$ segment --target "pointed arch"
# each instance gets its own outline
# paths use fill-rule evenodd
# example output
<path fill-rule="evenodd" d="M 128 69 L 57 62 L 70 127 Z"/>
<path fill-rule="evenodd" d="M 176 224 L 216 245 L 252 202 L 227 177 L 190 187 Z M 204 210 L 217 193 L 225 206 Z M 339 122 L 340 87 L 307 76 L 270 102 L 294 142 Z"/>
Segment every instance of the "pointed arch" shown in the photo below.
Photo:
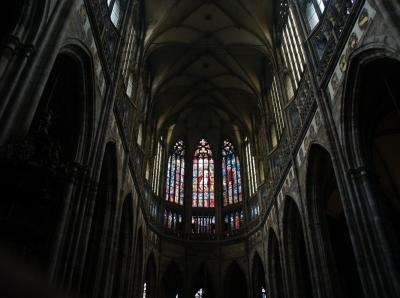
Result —
<path fill-rule="evenodd" d="M 305 297 L 313 297 L 312 277 L 311 275 L 310 264 L 307 250 L 305 233 L 303 229 L 303 223 L 300 211 L 295 201 L 290 197 L 286 197 L 285 201 L 283 217 L 283 243 L 285 258 L 285 262 L 287 266 L 289 285 L 289 292 L 290 296 L 299 295 Z"/>
<path fill-rule="evenodd" d="M 326 149 L 319 145 L 314 144 L 310 149 L 306 185 L 307 194 L 309 205 L 308 209 L 311 217 L 310 222 L 316 224 L 310 229 L 313 242 L 318 244 L 317 258 L 319 263 L 326 268 L 325 272 L 329 274 L 331 284 L 323 286 L 327 290 L 331 287 L 331 291 L 339 294 L 340 297 L 356 297 L 363 296 L 361 281 L 358 271 L 357 262 L 349 232 L 341 196 L 339 190 L 330 154 Z"/>
<path fill-rule="evenodd" d="M 144 248 L 143 247 L 143 229 L 144 228 L 140 227 L 137 233 L 136 237 L 135 252 L 134 273 L 134 289 L 135 297 L 142 297 L 143 292 L 143 282 L 144 278 L 143 273 L 143 261 L 144 257 L 143 252 Z"/>
<path fill-rule="evenodd" d="M 210 273 L 205 263 L 202 263 L 197 270 L 194 276 L 193 275 L 192 295 L 197 298 L 197 297 L 202 298 L 210 297 L 213 298 L 214 296 L 214 290 L 213 281 L 211 277 Z"/>
<path fill-rule="evenodd" d="M 114 218 L 118 192 L 116 149 L 115 143 L 110 142 L 106 144 L 103 159 L 98 186 L 97 196 L 94 202 L 93 211 L 93 216 L 91 220 L 88 244 L 86 252 L 86 257 L 84 269 L 84 283 L 82 289 L 82 294 L 88 296 L 95 296 L 103 290 L 109 278 L 108 274 L 110 264 L 102 261 L 106 259 L 106 254 L 110 251 Z"/>
<path fill-rule="evenodd" d="M 128 194 L 124 200 L 122 207 L 122 211 L 120 225 L 118 235 L 118 239 L 116 253 L 115 272 L 114 276 L 113 297 L 127 297 L 131 296 L 129 287 L 131 278 L 130 271 L 132 265 L 133 255 L 133 198 L 131 194 Z"/>
<path fill-rule="evenodd" d="M 181 271 L 177 263 L 173 261 L 171 261 L 168 266 L 165 272 L 164 273 L 162 281 L 163 283 L 163 295 L 165 295 L 161 297 L 167 298 L 171 298 L 182 297 L 183 295 L 183 286 L 184 282 Z"/>
<path fill-rule="evenodd" d="M 152 252 L 148 258 L 146 267 L 145 272 L 143 286 L 143 293 L 142 297 L 145 298 L 156 298 L 157 296 L 157 269 L 155 260 L 154 255 Z"/>
<path fill-rule="evenodd" d="M 236 261 L 234 261 L 229 267 L 226 273 L 224 280 L 224 297 L 229 298 L 244 298 L 248 297 L 247 279 L 245 274 Z"/>
<path fill-rule="evenodd" d="M 273 297 L 281 298 L 285 297 L 284 294 L 284 280 L 282 268 L 280 247 L 278 239 L 274 230 L 271 227 L 268 232 L 268 240 L 267 257 L 268 271 L 268 275 L 270 290 L 269 294 Z"/>
<path fill-rule="evenodd" d="M 342 99 L 342 130 L 350 176 L 354 193 L 351 198 L 353 206 L 363 206 L 350 211 L 354 215 L 348 219 L 355 245 L 364 245 L 365 234 L 370 236 L 367 249 L 357 255 L 361 262 L 369 265 L 363 267 L 363 271 L 368 271 L 368 274 L 362 274 L 363 284 L 379 281 L 375 295 L 379 295 L 380 289 L 396 288 L 396 296 L 399 289 L 396 285 L 400 284 L 399 279 L 400 257 L 398 253 L 400 246 L 400 176 L 399 172 L 400 162 L 398 151 L 400 147 L 400 120 L 399 108 L 400 88 L 396 78 L 399 74 L 400 60 L 398 54 L 387 48 L 374 47 L 370 45 L 354 52 L 349 61 L 349 66 L 345 79 L 345 86 Z M 381 277 L 377 279 L 372 279 L 373 273 L 380 271 Z M 361 228 L 357 231 L 352 230 L 355 225 Z M 374 262 L 372 256 L 378 258 Z"/>
<path fill-rule="evenodd" d="M 263 263 L 259 254 L 256 252 L 253 258 L 252 273 L 252 283 L 253 293 L 254 297 L 265 298 L 266 298 L 266 292 L 267 288 L 266 283 L 266 277 Z"/>

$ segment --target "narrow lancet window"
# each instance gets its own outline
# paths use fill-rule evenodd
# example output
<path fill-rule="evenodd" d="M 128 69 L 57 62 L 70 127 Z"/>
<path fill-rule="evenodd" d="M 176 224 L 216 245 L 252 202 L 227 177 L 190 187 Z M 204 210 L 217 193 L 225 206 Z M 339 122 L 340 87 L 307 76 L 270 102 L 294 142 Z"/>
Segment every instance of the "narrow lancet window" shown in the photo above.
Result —
<path fill-rule="evenodd" d="M 224 206 L 235 204 L 242 202 L 242 191 L 239 156 L 235 156 L 234 147 L 230 141 L 225 140 L 223 144 L 222 155 L 222 172 L 223 188 L 223 192 Z"/>
<path fill-rule="evenodd" d="M 185 151 L 184 146 L 184 142 L 180 139 L 175 145 L 169 157 L 168 164 L 167 174 L 166 193 L 166 200 L 172 203 L 183 205 L 184 199 L 184 176 L 185 166 L 184 155 Z"/>

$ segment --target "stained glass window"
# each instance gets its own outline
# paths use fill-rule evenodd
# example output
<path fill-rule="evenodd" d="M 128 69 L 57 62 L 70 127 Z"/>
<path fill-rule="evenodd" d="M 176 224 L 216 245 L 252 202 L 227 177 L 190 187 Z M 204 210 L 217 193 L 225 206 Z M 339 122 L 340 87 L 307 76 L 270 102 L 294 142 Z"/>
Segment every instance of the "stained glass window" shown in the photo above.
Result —
<path fill-rule="evenodd" d="M 229 232 L 231 232 L 240 229 L 243 223 L 243 211 L 235 211 L 237 212 L 233 212 L 226 214 L 225 215 L 224 221 L 225 223 L 225 230 Z"/>
<path fill-rule="evenodd" d="M 214 207 L 214 162 L 212 156 L 212 152 L 210 146 L 206 139 L 202 139 L 199 144 L 196 150 L 194 155 L 193 166 L 193 182 L 192 205 L 194 207 L 201 207 L 205 208 Z"/>
<path fill-rule="evenodd" d="M 196 293 L 194 297 L 197 298 L 203 298 L 204 296 L 204 291 L 201 287 L 201 289 L 199 289 Z"/>
<path fill-rule="evenodd" d="M 222 170 L 223 190 L 224 206 L 225 206 L 242 202 L 242 190 L 239 158 L 235 154 L 233 145 L 226 139 L 223 144 L 222 155 Z"/>
<path fill-rule="evenodd" d="M 215 216 L 192 216 L 192 233 L 197 234 L 209 233 L 214 234 L 215 232 Z"/>
<path fill-rule="evenodd" d="M 168 161 L 167 179 L 166 188 L 166 200 L 176 204 L 183 205 L 184 199 L 184 171 L 185 167 L 184 156 L 184 144 L 182 140 L 179 140 L 175 145 L 171 154 Z"/>
<path fill-rule="evenodd" d="M 164 213 L 164 226 L 172 230 L 180 230 L 183 220 L 182 214 L 177 213 L 169 210 L 165 210 Z"/>

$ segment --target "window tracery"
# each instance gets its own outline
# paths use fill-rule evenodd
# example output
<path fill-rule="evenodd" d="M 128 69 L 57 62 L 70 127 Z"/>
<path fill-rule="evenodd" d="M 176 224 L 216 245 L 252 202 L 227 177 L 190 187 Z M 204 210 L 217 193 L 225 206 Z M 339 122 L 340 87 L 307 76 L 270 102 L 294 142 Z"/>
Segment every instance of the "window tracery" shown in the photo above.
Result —
<path fill-rule="evenodd" d="M 192 175 L 193 182 L 192 189 L 193 187 L 192 198 L 192 207 L 208 208 L 212 208 L 215 206 L 214 195 L 214 161 L 212 155 L 211 147 L 206 139 L 202 139 L 199 144 L 195 152 L 193 162 L 193 177 Z"/>
<path fill-rule="evenodd" d="M 223 143 L 222 156 L 222 172 L 223 188 L 223 192 L 224 206 L 235 204 L 242 202 L 243 198 L 241 180 L 241 170 L 240 166 L 239 157 L 235 155 L 234 148 L 231 142 L 225 139 Z"/>
<path fill-rule="evenodd" d="M 169 202 L 174 203 L 179 205 L 183 205 L 184 201 L 184 179 L 185 163 L 184 158 L 185 150 L 183 140 L 179 140 L 175 145 L 172 152 L 169 157 L 168 164 L 167 172 L 166 199 Z"/>

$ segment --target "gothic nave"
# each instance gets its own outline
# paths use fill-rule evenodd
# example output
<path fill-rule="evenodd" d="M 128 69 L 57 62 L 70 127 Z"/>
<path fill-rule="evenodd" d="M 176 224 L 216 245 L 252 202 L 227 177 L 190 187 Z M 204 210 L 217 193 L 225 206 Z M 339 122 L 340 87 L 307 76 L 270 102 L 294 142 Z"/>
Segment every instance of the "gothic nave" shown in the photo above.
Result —
<path fill-rule="evenodd" d="M 0 24 L 0 297 L 9 298 L 319 298 L 398 298 L 400 294 L 400 5 L 397 0 L 2 0 Z"/>

